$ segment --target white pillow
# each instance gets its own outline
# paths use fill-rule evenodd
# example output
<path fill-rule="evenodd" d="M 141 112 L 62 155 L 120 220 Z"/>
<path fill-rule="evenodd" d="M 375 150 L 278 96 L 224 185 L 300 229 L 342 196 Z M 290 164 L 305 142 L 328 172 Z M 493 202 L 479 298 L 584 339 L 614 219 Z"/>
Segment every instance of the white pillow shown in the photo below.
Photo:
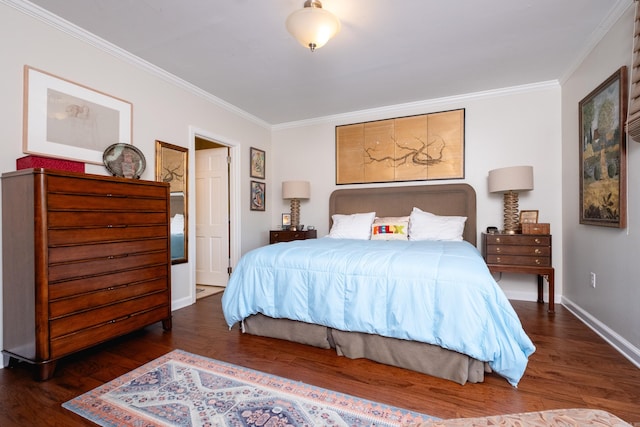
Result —
<path fill-rule="evenodd" d="M 371 236 L 371 240 L 408 240 L 409 216 L 405 216 L 401 217 L 389 217 L 375 218 L 372 227 Z"/>
<path fill-rule="evenodd" d="M 418 240 L 432 240 L 459 241 L 463 240 L 463 233 L 465 224 L 467 217 L 455 216 L 440 216 L 427 212 L 422 211 L 418 208 L 414 207 L 410 215 L 409 228 L 409 240 L 415 241 Z"/>
<path fill-rule="evenodd" d="M 170 226 L 171 230 L 171 234 L 183 234 L 184 232 L 184 216 L 181 214 L 175 214 L 173 218 L 171 220 Z"/>
<path fill-rule="evenodd" d="M 334 214 L 332 217 L 333 223 L 328 237 L 340 239 L 352 239 L 369 240 L 371 235 L 371 229 L 375 216 L 375 212 L 370 212 L 368 213 L 360 213 L 348 215 L 338 214 Z"/>

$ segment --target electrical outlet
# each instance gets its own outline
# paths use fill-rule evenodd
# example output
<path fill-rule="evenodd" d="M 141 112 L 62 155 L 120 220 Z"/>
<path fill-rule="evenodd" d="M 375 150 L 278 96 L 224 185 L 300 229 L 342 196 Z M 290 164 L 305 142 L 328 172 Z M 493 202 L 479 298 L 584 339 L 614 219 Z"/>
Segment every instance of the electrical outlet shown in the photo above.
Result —
<path fill-rule="evenodd" d="M 596 274 L 593 272 L 591 272 L 590 275 L 590 284 L 592 288 L 596 288 Z"/>

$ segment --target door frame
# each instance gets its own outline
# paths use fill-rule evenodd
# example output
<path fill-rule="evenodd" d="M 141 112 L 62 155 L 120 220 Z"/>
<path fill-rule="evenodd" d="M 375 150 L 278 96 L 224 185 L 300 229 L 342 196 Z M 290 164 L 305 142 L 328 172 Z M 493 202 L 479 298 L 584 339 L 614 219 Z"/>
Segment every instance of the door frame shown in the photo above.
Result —
<path fill-rule="evenodd" d="M 189 167 L 192 172 L 189 177 L 189 188 L 195 188 L 196 167 L 195 162 L 195 143 L 196 137 L 210 141 L 228 147 L 231 160 L 229 166 L 229 246 L 230 266 L 234 269 L 240 259 L 241 249 L 240 245 L 241 237 L 240 221 L 241 217 L 240 188 L 240 144 L 226 137 L 189 125 L 189 145 L 193 153 L 189 158 Z M 189 253 L 194 255 L 190 264 L 190 283 L 192 304 L 196 302 L 196 247 L 195 230 L 196 200 L 195 193 L 189 200 L 189 212 L 193 212 L 194 220 L 189 222 Z"/>

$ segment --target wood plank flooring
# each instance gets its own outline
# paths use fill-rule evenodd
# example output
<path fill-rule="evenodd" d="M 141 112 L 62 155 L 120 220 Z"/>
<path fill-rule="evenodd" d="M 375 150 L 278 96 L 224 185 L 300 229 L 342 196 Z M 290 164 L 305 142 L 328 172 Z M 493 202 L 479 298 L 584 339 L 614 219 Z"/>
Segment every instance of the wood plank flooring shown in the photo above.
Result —
<path fill-rule="evenodd" d="M 283 341 L 240 334 L 237 325 L 229 332 L 221 312 L 221 293 L 197 301 L 194 305 L 174 312 L 173 331 L 164 333 L 159 323 L 143 330 L 61 360 L 52 379 L 45 382 L 33 381 L 33 368 L 26 364 L 0 370 L 0 426 L 84 426 L 93 424 L 60 407 L 63 402 L 115 378 L 176 348 L 318 386 L 443 418 L 471 417 L 552 409 L 586 407 L 606 410 L 631 423 L 640 423 L 640 371 L 560 305 L 555 316 L 548 315 L 543 305 L 530 302 L 512 302 L 527 332 L 537 347 L 519 387 L 513 388 L 501 377 L 489 374 L 484 383 L 461 386 L 452 382 L 364 360 L 353 360 L 336 356 L 335 352 Z"/>

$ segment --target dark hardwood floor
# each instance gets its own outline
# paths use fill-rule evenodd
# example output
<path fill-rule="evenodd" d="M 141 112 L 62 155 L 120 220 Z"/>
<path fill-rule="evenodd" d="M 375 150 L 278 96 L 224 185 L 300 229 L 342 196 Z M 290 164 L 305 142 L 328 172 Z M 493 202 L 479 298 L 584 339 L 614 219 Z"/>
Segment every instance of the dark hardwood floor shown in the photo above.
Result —
<path fill-rule="evenodd" d="M 174 312 L 173 331 L 164 333 L 159 323 L 137 332 L 59 361 L 54 377 L 46 382 L 33 381 L 33 368 L 26 364 L 0 370 L 0 426 L 81 426 L 93 424 L 61 407 L 63 402 L 115 378 L 175 348 L 364 398 L 444 418 L 471 417 L 552 409 L 585 407 L 606 410 L 631 423 L 640 423 L 640 370 L 617 352 L 563 307 L 556 305 L 556 316 L 548 315 L 544 306 L 531 302 L 513 302 L 526 331 L 537 346 L 524 376 L 517 389 L 500 377 L 488 374 L 484 383 L 461 386 L 452 382 L 364 360 L 353 360 L 336 356 L 335 352 L 277 340 L 240 334 L 237 325 L 230 332 L 224 322 L 221 310 L 221 294 L 201 299 L 194 305 Z"/>

